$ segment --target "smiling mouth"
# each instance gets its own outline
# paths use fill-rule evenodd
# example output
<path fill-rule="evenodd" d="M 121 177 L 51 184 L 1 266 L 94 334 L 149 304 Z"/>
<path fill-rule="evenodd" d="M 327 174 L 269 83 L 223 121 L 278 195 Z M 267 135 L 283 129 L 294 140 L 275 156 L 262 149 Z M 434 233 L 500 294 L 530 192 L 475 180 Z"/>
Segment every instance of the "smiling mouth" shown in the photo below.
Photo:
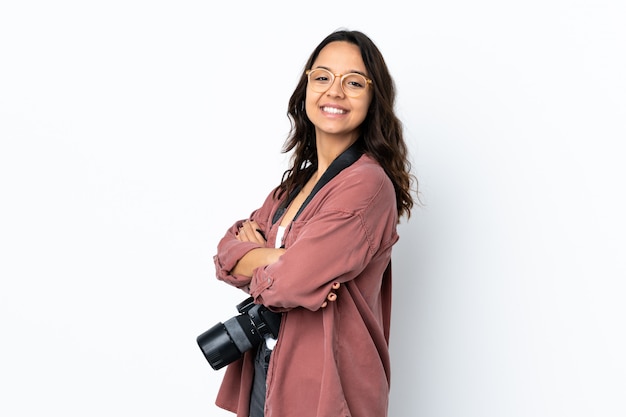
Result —
<path fill-rule="evenodd" d="M 321 110 L 328 113 L 335 114 L 343 114 L 347 113 L 347 111 L 340 109 L 332 107 L 322 107 Z"/>

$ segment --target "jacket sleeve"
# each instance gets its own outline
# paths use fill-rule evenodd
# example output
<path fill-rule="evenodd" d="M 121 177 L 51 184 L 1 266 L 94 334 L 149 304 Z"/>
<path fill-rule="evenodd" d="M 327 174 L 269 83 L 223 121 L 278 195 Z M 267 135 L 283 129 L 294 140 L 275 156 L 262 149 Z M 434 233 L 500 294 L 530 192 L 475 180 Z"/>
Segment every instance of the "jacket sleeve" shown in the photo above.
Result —
<path fill-rule="evenodd" d="M 252 249 L 263 247 L 263 246 L 253 242 L 241 242 L 237 239 L 235 234 L 246 219 L 236 221 L 227 231 L 219 242 L 217 248 L 217 253 L 212 257 L 215 265 L 217 279 L 248 292 L 248 288 L 251 278 L 243 275 L 233 275 L 230 272 L 241 258 Z M 273 207 L 277 203 L 273 200 L 271 192 L 267 198 L 262 207 L 252 212 L 249 219 L 256 221 L 264 232 L 267 233 L 268 227 L 268 220 Z"/>
<path fill-rule="evenodd" d="M 253 242 L 241 242 L 236 239 L 235 232 L 243 222 L 243 219 L 235 223 L 227 232 L 225 236 L 220 241 L 218 245 L 218 253 L 213 258 L 216 270 L 216 275 L 218 279 L 238 288 L 242 289 L 248 292 L 247 288 L 250 282 L 250 278 L 243 275 L 235 275 L 230 273 L 240 259 L 249 251 L 262 246 Z"/>
<path fill-rule="evenodd" d="M 359 275 L 379 251 L 389 249 L 397 239 L 396 229 L 397 219 L 397 212 L 395 204 L 395 193 L 389 180 L 385 176 L 377 182 L 363 181 L 339 192 L 334 193 L 319 211 L 305 221 L 295 221 L 289 234 L 297 237 L 287 246 L 285 254 L 275 263 L 256 270 L 250 282 L 250 293 L 256 301 L 278 311 L 285 311 L 297 307 L 302 307 L 312 310 L 320 309 L 335 282 L 343 283 L 353 279 Z"/>

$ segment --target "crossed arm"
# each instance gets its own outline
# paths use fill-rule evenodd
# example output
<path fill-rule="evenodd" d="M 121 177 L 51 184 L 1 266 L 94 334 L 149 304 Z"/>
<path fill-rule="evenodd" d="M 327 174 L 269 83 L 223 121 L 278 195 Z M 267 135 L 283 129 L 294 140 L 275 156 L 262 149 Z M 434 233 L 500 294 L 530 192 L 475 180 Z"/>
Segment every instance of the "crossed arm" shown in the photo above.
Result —
<path fill-rule="evenodd" d="M 283 248 L 269 248 L 261 247 L 249 251 L 240 259 L 230 273 L 245 276 L 252 277 L 253 273 L 256 268 L 262 267 L 275 263 L 287 250 Z M 258 223 L 253 220 L 247 220 L 240 227 L 235 236 L 240 242 L 253 242 L 264 246 L 266 241 Z M 337 282 L 332 284 L 332 291 L 327 295 L 327 300 L 322 303 L 321 308 L 327 307 L 329 301 L 335 301 L 337 297 L 335 291 L 340 288 L 340 283 Z"/>

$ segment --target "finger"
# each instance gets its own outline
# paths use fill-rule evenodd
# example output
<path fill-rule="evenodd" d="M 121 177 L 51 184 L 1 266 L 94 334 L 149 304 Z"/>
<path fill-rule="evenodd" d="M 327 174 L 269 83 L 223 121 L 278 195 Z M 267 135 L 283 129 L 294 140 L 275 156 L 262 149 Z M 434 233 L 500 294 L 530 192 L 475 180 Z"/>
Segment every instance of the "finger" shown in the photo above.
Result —
<path fill-rule="evenodd" d="M 255 229 L 252 226 L 250 221 L 248 220 L 247 220 L 243 222 L 239 228 L 239 233 L 244 235 L 248 241 L 252 237 L 250 236 L 254 236 Z"/>
<path fill-rule="evenodd" d="M 259 237 L 264 241 L 266 241 L 267 240 L 265 235 L 263 231 L 261 229 L 257 228 L 255 228 L 255 231 L 258 237 Z"/>
<path fill-rule="evenodd" d="M 243 241 L 247 241 L 250 239 L 248 239 L 246 230 L 244 226 L 240 226 L 238 230 L 237 235 L 238 240 Z"/>

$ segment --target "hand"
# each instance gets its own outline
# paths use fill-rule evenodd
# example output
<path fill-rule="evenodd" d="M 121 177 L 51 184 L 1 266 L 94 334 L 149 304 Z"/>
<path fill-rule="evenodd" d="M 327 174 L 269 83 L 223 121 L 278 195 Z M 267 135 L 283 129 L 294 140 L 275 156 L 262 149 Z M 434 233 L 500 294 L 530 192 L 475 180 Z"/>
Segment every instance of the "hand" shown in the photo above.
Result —
<path fill-rule="evenodd" d="M 253 220 L 247 220 L 242 223 L 235 235 L 238 240 L 242 242 L 252 242 L 260 244 L 265 245 L 266 241 L 265 237 L 257 222 Z"/>
<path fill-rule="evenodd" d="M 279 260 L 286 250 L 281 248 L 266 248 L 266 239 L 258 224 L 254 221 L 247 220 L 242 223 L 235 235 L 236 239 L 242 242 L 255 242 L 263 247 L 254 249 L 248 252 L 238 261 L 230 272 L 231 274 L 249 277 L 253 275 L 254 269 L 271 264 Z"/>
<path fill-rule="evenodd" d="M 329 301 L 331 302 L 336 300 L 337 299 L 337 295 L 335 292 L 331 291 L 327 296 L 325 301 L 322 303 L 321 307 L 323 308 L 327 307 Z M 332 284 L 332 290 L 338 290 L 340 286 L 340 283 L 336 282 Z"/>

